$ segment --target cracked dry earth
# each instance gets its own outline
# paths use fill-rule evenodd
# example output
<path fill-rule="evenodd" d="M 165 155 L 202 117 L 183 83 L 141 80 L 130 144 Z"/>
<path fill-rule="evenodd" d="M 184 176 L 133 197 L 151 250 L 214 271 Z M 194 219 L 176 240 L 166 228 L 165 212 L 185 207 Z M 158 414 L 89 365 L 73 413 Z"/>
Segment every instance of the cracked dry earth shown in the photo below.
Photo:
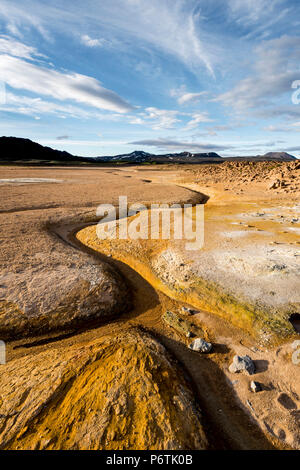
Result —
<path fill-rule="evenodd" d="M 7 363 L 0 366 L 0 449 L 300 449 L 300 390 L 299 365 L 292 363 L 292 343 L 299 338 L 297 332 L 299 305 L 299 163 L 226 163 L 216 166 L 93 168 L 37 168 L 1 167 L 0 248 L 0 338 L 7 344 Z M 186 252 L 184 242 L 161 240 L 100 241 L 96 235 L 96 209 L 99 204 L 111 203 L 117 206 L 119 195 L 128 195 L 128 203 L 205 203 L 205 242 L 202 251 Z M 188 320 L 198 335 L 213 343 L 213 352 L 205 356 L 188 349 L 189 339 L 163 321 L 165 311 L 173 311 L 184 321 Z M 256 367 L 256 375 L 231 374 L 228 369 L 235 354 L 252 356 Z M 262 391 L 255 394 L 249 388 L 252 379 L 261 383 Z M 183 311 L 182 306 L 190 306 L 196 311 L 192 316 Z"/>

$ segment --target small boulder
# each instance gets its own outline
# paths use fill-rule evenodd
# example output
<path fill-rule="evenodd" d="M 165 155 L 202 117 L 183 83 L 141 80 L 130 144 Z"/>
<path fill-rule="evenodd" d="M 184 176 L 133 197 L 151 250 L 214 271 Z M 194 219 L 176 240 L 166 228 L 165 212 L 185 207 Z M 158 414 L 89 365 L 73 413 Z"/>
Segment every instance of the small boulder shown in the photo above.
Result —
<path fill-rule="evenodd" d="M 197 338 L 189 345 L 189 349 L 190 349 L 197 352 L 203 353 L 207 353 L 211 352 L 212 348 L 212 344 L 207 342 L 203 339 L 201 338 Z"/>
<path fill-rule="evenodd" d="M 253 393 L 257 393 L 261 391 L 262 389 L 262 388 L 259 382 L 251 381 L 250 387 Z"/>
<path fill-rule="evenodd" d="M 281 182 L 278 178 L 277 180 L 273 182 L 269 188 L 270 189 L 277 189 L 281 186 Z"/>
<path fill-rule="evenodd" d="M 193 313 L 193 310 L 187 307 L 182 307 L 182 310 L 184 313 L 191 314 Z"/>
<path fill-rule="evenodd" d="M 245 371 L 250 375 L 251 375 L 255 373 L 255 367 L 254 363 L 251 358 L 247 355 L 242 357 L 235 355 L 233 359 L 233 361 L 228 370 L 232 373 L 237 373 Z"/>

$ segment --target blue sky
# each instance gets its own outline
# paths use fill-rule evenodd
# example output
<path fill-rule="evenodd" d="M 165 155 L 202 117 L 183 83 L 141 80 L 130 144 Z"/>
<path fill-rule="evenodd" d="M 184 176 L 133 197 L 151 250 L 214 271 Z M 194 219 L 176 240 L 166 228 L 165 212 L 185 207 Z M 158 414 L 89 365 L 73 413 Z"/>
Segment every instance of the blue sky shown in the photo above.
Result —
<path fill-rule="evenodd" d="M 281 150 L 300 156 L 300 2 L 295 0 L 86 0 L 0 0 L 0 112 L 1 134 L 29 138 L 42 144 L 69 151 L 74 154 L 94 156 L 126 153 L 136 149 L 157 153 L 188 150 L 194 152 L 215 151 L 224 156 L 235 155 L 250 155 Z M 299 79 L 299 93 L 291 85 Z M 297 99 L 292 101 L 293 92 Z"/>

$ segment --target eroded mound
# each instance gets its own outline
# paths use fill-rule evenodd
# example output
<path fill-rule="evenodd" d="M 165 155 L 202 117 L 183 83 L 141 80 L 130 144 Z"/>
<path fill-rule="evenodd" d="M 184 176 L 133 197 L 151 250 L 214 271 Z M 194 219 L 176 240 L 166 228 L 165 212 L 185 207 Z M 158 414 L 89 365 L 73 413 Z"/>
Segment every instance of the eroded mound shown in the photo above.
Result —
<path fill-rule="evenodd" d="M 12 449 L 159 449 L 207 449 L 207 442 L 201 422 L 201 415 L 182 371 L 162 345 L 149 335 L 137 329 L 132 329 L 113 339 L 78 349 L 73 348 L 63 352 L 53 351 L 15 361 L 6 366 L 6 370 L 1 379 L 0 436 L 1 448 Z"/>
<path fill-rule="evenodd" d="M 107 265 L 94 263 L 92 259 L 76 266 L 74 265 L 68 268 L 59 264 L 54 267 L 40 267 L 33 272 L 26 270 L 16 273 L 1 274 L 0 280 L 3 284 L 0 288 L 0 331 L 1 339 L 8 340 L 46 333 L 50 331 L 71 329 L 75 327 L 88 326 L 92 322 L 114 319 L 130 307 L 130 295 L 126 284 L 119 274 Z"/>
<path fill-rule="evenodd" d="M 216 184 L 220 183 L 228 184 L 228 188 L 241 186 L 243 188 L 260 182 L 265 189 L 279 192 L 290 193 L 296 192 L 300 190 L 299 178 L 300 164 L 298 160 L 288 162 L 260 162 L 246 161 L 226 162 L 221 165 L 217 165 L 213 166 L 209 165 L 203 166 L 199 169 L 195 170 L 187 170 L 194 174 L 198 183 L 204 182 L 206 184 Z"/>

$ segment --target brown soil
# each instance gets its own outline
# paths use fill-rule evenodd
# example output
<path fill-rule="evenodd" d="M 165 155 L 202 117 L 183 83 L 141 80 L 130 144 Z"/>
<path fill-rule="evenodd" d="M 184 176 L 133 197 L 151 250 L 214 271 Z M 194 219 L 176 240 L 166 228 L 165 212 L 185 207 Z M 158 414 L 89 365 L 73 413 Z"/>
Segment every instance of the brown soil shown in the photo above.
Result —
<path fill-rule="evenodd" d="M 25 328 L 18 339 L 9 343 L 7 349 L 8 364 L 1 366 L 0 418 L 2 429 L 12 429 L 9 435 L 2 434 L 1 446 L 7 448 L 95 448 L 95 441 L 101 436 L 99 448 L 202 448 L 206 446 L 203 428 L 210 448 L 260 449 L 275 448 L 300 448 L 299 427 L 299 366 L 292 364 L 290 340 L 277 347 L 259 349 L 255 338 L 221 318 L 203 310 L 192 317 L 207 339 L 215 343 L 214 353 L 204 357 L 187 349 L 188 340 L 164 324 L 160 318 L 166 310 L 180 311 L 183 304 L 149 277 L 149 267 L 141 261 L 139 268 L 132 262 L 135 253 L 127 246 L 127 258 L 117 245 L 96 247 L 86 238 L 84 247 L 74 236 L 82 226 L 94 223 L 96 205 L 107 202 L 117 204 L 118 195 L 128 195 L 129 203 L 197 202 L 198 192 L 211 196 L 209 204 L 232 203 L 245 197 L 236 186 L 240 177 L 233 167 L 231 171 L 235 182 L 227 192 L 228 182 L 221 173 L 212 184 L 208 177 L 221 167 L 196 167 L 147 169 L 133 168 L 123 169 L 3 168 L 1 178 L 56 178 L 64 183 L 41 183 L 3 186 L 0 213 L 1 234 L 0 238 L 2 278 L 0 284 L 3 316 L 12 311 L 15 319 L 27 314 L 40 328 L 44 314 L 57 310 L 57 306 L 69 293 L 69 285 L 76 289 L 75 279 L 83 272 L 87 283 L 95 281 L 87 266 L 95 264 L 96 276 L 105 276 L 109 291 L 105 308 L 111 319 L 99 318 L 93 310 L 85 310 L 85 321 L 68 325 L 60 322 L 60 315 L 53 317 L 52 332 L 45 334 L 45 329 Z M 180 362 L 167 367 L 163 389 L 167 390 L 171 375 L 175 373 L 174 387 L 184 386 L 191 402 L 195 400 L 200 405 L 203 417 L 199 419 L 189 415 L 189 406 L 178 407 L 172 401 L 175 393 L 162 395 L 154 393 L 153 410 L 164 417 L 163 422 L 145 409 L 141 414 L 137 394 L 145 391 L 146 403 L 151 402 L 151 392 L 156 388 L 155 364 L 165 360 L 159 342 Z M 249 389 L 249 377 L 229 375 L 228 367 L 234 353 L 251 355 L 256 362 L 259 373 L 254 378 L 264 384 L 263 391 L 253 396 Z M 290 194 L 280 189 L 277 194 L 266 181 L 256 183 L 247 181 L 247 202 L 259 198 L 279 204 L 297 202 L 298 192 Z M 127 419 L 110 418 L 103 424 L 106 415 L 94 417 L 105 402 L 114 411 L 122 405 L 122 398 L 108 394 L 113 389 L 111 380 L 133 400 L 133 408 L 127 408 Z M 108 374 L 100 360 L 93 361 L 92 342 L 106 340 Z M 75 368 L 68 363 L 71 351 L 85 356 L 78 378 L 70 380 Z M 134 340 L 140 333 L 127 330 L 134 326 L 142 326 L 157 337 L 158 343 L 150 337 Z M 146 428 L 142 438 L 137 438 L 127 421 Z M 124 357 L 124 371 L 119 372 L 114 368 L 121 350 Z M 95 389 L 98 380 L 107 381 L 108 387 L 99 395 Z M 292 177 L 298 170 L 289 164 L 279 169 Z M 65 295 L 61 297 L 56 288 L 62 283 L 61 269 L 68 282 L 64 283 Z M 131 375 L 138 385 L 129 389 L 125 387 L 127 374 Z M 57 396 L 48 390 L 68 382 Z M 22 383 L 26 385 L 17 401 L 14 391 Z M 144 371 L 150 374 L 146 389 L 142 385 Z M 86 417 L 75 427 L 70 424 L 82 414 Z M 148 435 L 146 429 L 153 420 L 157 423 Z M 89 411 L 91 402 L 98 404 L 97 410 Z M 61 381 L 61 367 L 69 380 Z M 147 346 L 152 342 L 155 352 L 147 352 Z M 190 435 L 184 424 L 184 415 L 189 423 Z M 40 377 L 38 384 L 32 383 L 34 375 Z M 82 296 L 87 298 L 90 292 L 89 286 Z M 135 354 L 130 349 L 136 340 Z M 11 418 L 19 425 L 11 427 Z M 28 383 L 35 396 L 29 395 Z M 74 312 L 74 306 L 64 314 Z M 50 308 L 52 302 L 54 298 L 55 309 Z M 83 309 L 77 308 L 79 318 Z M 17 412 L 20 420 L 12 418 Z M 134 364 L 138 357 L 139 369 Z M 65 420 L 58 420 L 61 413 Z M 49 276 L 49 282 L 41 282 Z"/>

